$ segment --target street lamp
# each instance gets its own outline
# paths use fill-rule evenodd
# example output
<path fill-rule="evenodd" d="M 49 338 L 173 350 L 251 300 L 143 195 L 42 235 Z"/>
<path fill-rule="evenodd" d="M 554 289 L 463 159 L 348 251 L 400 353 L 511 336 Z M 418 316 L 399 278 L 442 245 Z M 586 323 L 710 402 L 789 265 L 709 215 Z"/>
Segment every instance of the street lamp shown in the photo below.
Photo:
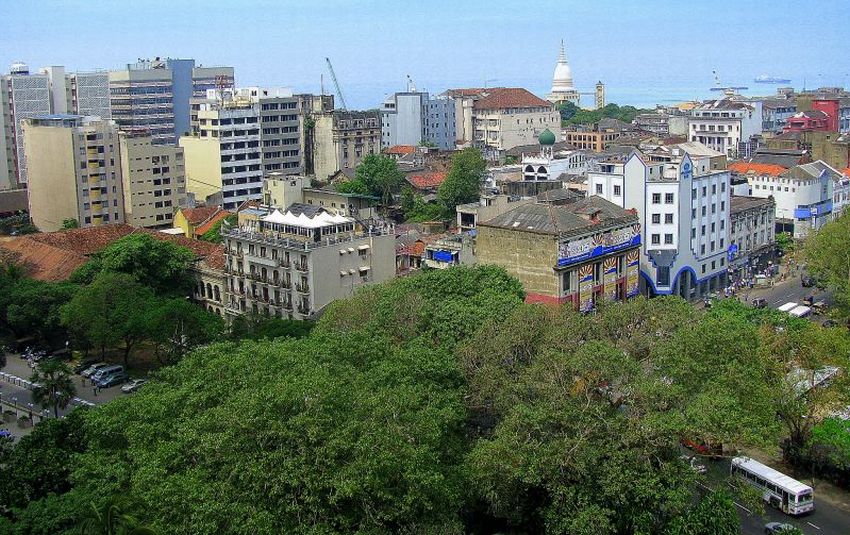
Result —
<path fill-rule="evenodd" d="M 17 403 L 18 399 L 16 396 L 11 398 L 13 405 L 13 406 L 15 413 L 15 418 L 17 419 L 18 414 L 17 411 Z"/>

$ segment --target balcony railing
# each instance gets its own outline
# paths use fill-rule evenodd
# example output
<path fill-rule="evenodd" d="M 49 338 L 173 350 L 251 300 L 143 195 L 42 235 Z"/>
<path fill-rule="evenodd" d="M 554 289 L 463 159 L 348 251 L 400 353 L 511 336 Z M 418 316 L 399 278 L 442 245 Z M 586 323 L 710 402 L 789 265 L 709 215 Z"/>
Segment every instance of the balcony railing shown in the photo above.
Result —
<path fill-rule="evenodd" d="M 309 284 L 306 284 L 298 283 L 295 288 L 297 292 L 302 293 L 309 293 L 310 289 L 309 288 Z"/>
<path fill-rule="evenodd" d="M 297 271 L 303 272 L 307 272 L 308 270 L 308 264 L 305 262 L 295 262 L 294 266 Z"/>
<path fill-rule="evenodd" d="M 306 240 L 302 241 L 287 237 L 281 233 L 251 231 L 235 229 L 222 230 L 222 235 L 234 239 L 244 240 L 260 244 L 286 248 L 294 250 L 308 250 L 356 241 L 365 237 L 385 235 L 394 233 L 394 226 L 390 224 L 377 224 L 366 232 L 347 232 L 324 237 L 319 241 Z M 228 251 L 228 255 L 235 255 L 234 251 Z M 280 265 L 286 265 L 282 260 Z"/>
<path fill-rule="evenodd" d="M 281 307 L 285 310 L 291 311 L 293 309 L 292 302 L 290 301 L 283 301 L 281 305 Z"/>
<path fill-rule="evenodd" d="M 290 260 L 282 259 L 280 261 L 280 266 L 285 268 L 289 268 L 291 266 L 291 262 Z"/>
<path fill-rule="evenodd" d="M 299 303 L 298 307 L 297 308 L 298 313 L 302 315 L 308 315 L 312 312 L 311 311 L 309 306 L 305 306 L 303 303 Z"/>
<path fill-rule="evenodd" d="M 280 287 L 287 289 L 291 289 L 292 287 L 292 282 L 290 281 L 285 280 L 281 280 L 279 284 Z"/>

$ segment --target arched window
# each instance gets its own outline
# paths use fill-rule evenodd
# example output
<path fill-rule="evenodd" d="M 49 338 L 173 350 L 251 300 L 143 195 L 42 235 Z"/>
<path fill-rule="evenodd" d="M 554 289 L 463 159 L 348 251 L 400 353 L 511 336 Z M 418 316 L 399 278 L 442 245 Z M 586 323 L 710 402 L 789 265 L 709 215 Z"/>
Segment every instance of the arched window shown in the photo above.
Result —
<path fill-rule="evenodd" d="M 538 174 L 548 174 L 547 170 L 544 166 L 540 166 L 538 169 Z"/>
<path fill-rule="evenodd" d="M 199 285 L 198 294 L 202 297 L 206 296 L 205 295 L 205 291 L 203 282 L 202 281 Z"/>
<path fill-rule="evenodd" d="M 218 285 L 217 284 L 214 288 L 214 291 L 215 299 L 217 302 L 221 302 L 220 289 Z"/>
<path fill-rule="evenodd" d="M 533 166 L 529 165 L 525 168 L 525 172 L 528 173 L 534 173 L 534 169 Z"/>
<path fill-rule="evenodd" d="M 212 298 L 213 295 L 212 286 L 210 283 L 207 283 L 206 286 L 206 295 L 208 298 Z"/>

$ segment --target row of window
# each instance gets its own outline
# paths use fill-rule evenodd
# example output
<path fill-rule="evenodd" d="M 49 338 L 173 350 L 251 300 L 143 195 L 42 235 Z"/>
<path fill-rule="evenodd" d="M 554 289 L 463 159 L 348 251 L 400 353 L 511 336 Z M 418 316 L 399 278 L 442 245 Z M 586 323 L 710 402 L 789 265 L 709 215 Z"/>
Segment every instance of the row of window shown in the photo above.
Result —
<path fill-rule="evenodd" d="M 261 105 L 261 109 L 264 111 L 283 109 L 297 109 L 297 102 L 290 102 L 288 103 L 265 103 Z"/>
<path fill-rule="evenodd" d="M 673 224 L 674 218 L 674 213 L 665 213 L 664 216 L 664 224 Z M 651 216 L 651 220 L 653 224 L 661 224 L 661 213 L 653 213 Z"/>
<path fill-rule="evenodd" d="M 664 204 L 674 204 L 674 193 L 664 193 Z M 652 193 L 652 204 L 657 204 L 655 205 L 661 204 L 661 193 Z"/>

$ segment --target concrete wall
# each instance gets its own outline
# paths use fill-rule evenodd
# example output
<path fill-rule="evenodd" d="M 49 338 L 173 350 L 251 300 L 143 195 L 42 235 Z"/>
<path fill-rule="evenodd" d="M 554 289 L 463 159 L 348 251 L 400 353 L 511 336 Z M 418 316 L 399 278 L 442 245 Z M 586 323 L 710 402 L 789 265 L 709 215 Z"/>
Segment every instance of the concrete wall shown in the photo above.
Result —
<path fill-rule="evenodd" d="M 26 147 L 30 170 L 30 179 L 28 185 L 30 217 L 37 228 L 43 232 L 49 232 L 60 230 L 64 219 L 79 219 L 77 181 L 72 128 L 50 127 L 33 127 L 25 124 Z"/>
<path fill-rule="evenodd" d="M 197 199 L 204 199 L 209 195 L 220 192 L 222 187 L 220 144 L 218 138 L 200 138 L 189 136 L 180 137 L 179 144 L 184 150 L 186 185 L 186 191 L 195 194 Z"/>
<path fill-rule="evenodd" d="M 132 137 L 122 134 L 119 137 L 121 157 L 121 174 L 123 183 L 125 216 L 127 224 L 138 227 L 171 227 L 173 223 L 173 216 L 185 194 L 186 190 L 183 149 L 166 145 L 153 145 L 150 136 Z"/>
<path fill-rule="evenodd" d="M 554 269 L 558 259 L 558 245 L 555 236 L 551 235 L 504 229 L 479 225 L 476 241 L 476 257 L 479 264 L 491 264 L 503 267 L 513 276 L 520 280 L 526 292 L 554 296 L 560 296 L 560 281 Z"/>

